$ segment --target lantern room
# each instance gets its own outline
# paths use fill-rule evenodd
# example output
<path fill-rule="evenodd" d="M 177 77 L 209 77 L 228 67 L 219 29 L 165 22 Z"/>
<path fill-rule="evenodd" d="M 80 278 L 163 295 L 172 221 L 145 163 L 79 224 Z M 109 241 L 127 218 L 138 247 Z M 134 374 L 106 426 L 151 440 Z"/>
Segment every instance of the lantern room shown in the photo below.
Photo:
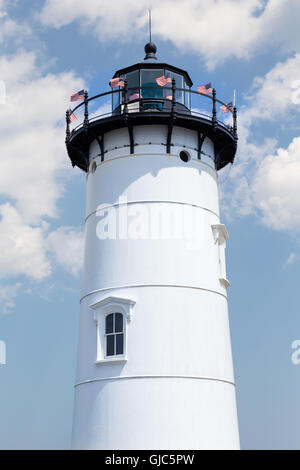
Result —
<path fill-rule="evenodd" d="M 188 73 L 183 69 L 157 61 L 155 44 L 151 42 L 145 45 L 146 56 L 142 62 L 117 70 L 110 81 L 110 90 L 90 97 L 87 91 L 81 90 L 83 100 L 73 109 L 69 109 L 66 114 L 66 146 L 73 166 L 77 166 L 87 172 L 90 164 L 89 148 L 92 142 L 96 140 L 99 146 L 101 161 L 105 161 L 105 135 L 114 129 L 128 128 L 128 143 L 123 144 L 130 147 L 130 154 L 135 155 L 135 148 L 138 144 L 135 139 L 135 130 L 137 126 L 148 125 L 162 125 L 165 129 L 165 142 L 160 143 L 165 147 L 166 154 L 170 154 L 173 145 L 172 136 L 174 127 L 182 127 L 196 132 L 198 143 L 196 151 L 199 159 L 201 159 L 203 143 L 207 137 L 214 145 L 214 169 L 219 170 L 229 163 L 233 163 L 237 147 L 237 112 L 235 106 L 225 103 L 217 98 L 215 88 L 203 91 L 199 86 L 196 90 L 192 90 L 193 83 Z M 106 113 L 93 115 L 90 111 L 93 104 L 99 109 L 104 106 Z M 84 118 L 81 122 L 74 124 L 77 120 L 76 113 L 81 108 Z M 111 99 L 111 111 L 107 112 L 107 98 Z M 203 111 L 204 101 L 207 106 L 207 110 Z M 225 114 L 221 115 L 219 109 Z"/>
<path fill-rule="evenodd" d="M 128 108 L 129 112 L 138 111 L 143 111 L 149 109 L 160 111 L 166 111 L 171 108 L 172 92 L 172 81 L 176 88 L 175 97 L 178 109 L 182 112 L 187 111 L 191 109 L 191 98 L 190 91 L 193 84 L 189 75 L 186 71 L 168 64 L 159 62 L 156 57 L 156 47 L 154 43 L 148 43 L 145 47 L 145 51 L 146 55 L 144 61 L 119 70 L 115 74 L 113 78 L 119 78 L 126 81 L 128 90 Z M 124 101 L 124 91 L 120 86 L 119 93 L 112 94 L 112 106 L 113 112 L 119 112 L 121 106 Z M 170 80 L 166 86 L 160 86 L 157 82 L 158 77 L 164 77 Z M 151 102 L 143 101 L 141 107 L 136 104 L 141 100 L 154 100 L 158 102 Z"/>

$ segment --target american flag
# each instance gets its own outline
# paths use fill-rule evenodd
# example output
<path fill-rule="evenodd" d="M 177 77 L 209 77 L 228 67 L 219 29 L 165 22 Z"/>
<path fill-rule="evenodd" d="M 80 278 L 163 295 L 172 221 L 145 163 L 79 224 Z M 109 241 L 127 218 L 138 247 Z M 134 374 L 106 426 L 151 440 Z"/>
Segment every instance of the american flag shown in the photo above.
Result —
<path fill-rule="evenodd" d="M 79 91 L 71 96 L 70 100 L 71 102 L 80 101 L 84 99 L 84 90 L 80 90 L 82 91 Z"/>
<path fill-rule="evenodd" d="M 228 105 L 222 105 L 220 108 L 223 113 L 233 112 L 233 104 L 234 103 L 230 102 L 228 103 L 226 104 Z"/>
<path fill-rule="evenodd" d="M 206 94 L 206 95 L 212 93 L 212 86 L 211 81 L 210 83 L 203 85 L 199 85 L 197 88 L 197 90 L 199 93 Z"/>
<path fill-rule="evenodd" d="M 138 93 L 134 93 L 130 95 L 129 100 L 130 101 L 132 101 L 140 98 L 140 94 Z"/>
<path fill-rule="evenodd" d="M 75 122 L 77 119 L 77 118 L 74 113 L 73 113 L 71 109 L 69 109 L 69 117 L 71 122 Z"/>
<path fill-rule="evenodd" d="M 158 85 L 162 87 L 166 85 L 168 83 L 172 83 L 172 80 L 170 76 L 167 77 L 164 75 L 161 76 L 156 78 L 156 81 Z"/>
<path fill-rule="evenodd" d="M 124 78 L 122 77 L 118 77 L 116 78 L 112 78 L 109 83 L 112 89 L 113 88 L 120 87 L 124 87 L 125 83 L 124 82 Z"/>

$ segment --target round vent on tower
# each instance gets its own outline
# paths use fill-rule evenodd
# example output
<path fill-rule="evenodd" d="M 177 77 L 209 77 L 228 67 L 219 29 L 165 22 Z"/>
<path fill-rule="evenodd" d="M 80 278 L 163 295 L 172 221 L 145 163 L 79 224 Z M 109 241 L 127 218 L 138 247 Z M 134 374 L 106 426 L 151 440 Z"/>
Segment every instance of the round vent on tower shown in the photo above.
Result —
<path fill-rule="evenodd" d="M 191 157 L 189 153 L 188 152 L 184 150 L 179 153 L 179 156 L 182 161 L 186 163 L 190 161 Z"/>

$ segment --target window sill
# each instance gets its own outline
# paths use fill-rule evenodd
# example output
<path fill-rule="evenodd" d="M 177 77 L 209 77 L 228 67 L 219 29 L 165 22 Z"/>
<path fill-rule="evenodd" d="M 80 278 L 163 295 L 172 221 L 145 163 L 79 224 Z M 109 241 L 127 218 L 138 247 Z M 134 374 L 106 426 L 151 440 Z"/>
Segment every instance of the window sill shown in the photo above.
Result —
<path fill-rule="evenodd" d="M 127 362 L 127 357 L 117 357 L 115 358 L 109 358 L 105 359 L 97 360 L 95 362 L 96 365 L 101 364 L 121 363 L 123 363 Z"/>

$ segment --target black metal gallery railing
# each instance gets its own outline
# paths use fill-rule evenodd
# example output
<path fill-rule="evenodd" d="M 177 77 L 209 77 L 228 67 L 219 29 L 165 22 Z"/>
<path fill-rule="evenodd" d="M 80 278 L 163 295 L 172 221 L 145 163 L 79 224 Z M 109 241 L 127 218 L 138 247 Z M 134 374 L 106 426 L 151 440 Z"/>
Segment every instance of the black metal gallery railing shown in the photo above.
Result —
<path fill-rule="evenodd" d="M 238 140 L 237 131 L 237 110 L 235 106 L 232 107 L 216 98 L 216 91 L 214 88 L 211 95 L 198 92 L 190 89 L 176 88 L 175 79 L 172 79 L 172 87 L 162 87 L 145 85 L 140 87 L 128 88 L 126 79 L 124 82 L 124 87 L 99 94 L 90 98 L 89 99 L 87 90 L 84 94 L 84 100 L 73 109 L 66 112 L 66 144 L 70 141 L 72 135 L 81 129 L 87 130 L 90 123 L 96 120 L 104 119 L 111 116 L 122 115 L 127 118 L 129 113 L 150 112 L 166 112 L 172 114 L 178 113 L 189 114 L 193 116 L 198 116 L 210 122 L 214 131 L 219 127 L 223 128 L 232 135 L 235 142 Z M 116 107 L 113 106 L 111 111 L 94 116 L 89 114 L 89 104 L 107 97 L 112 97 L 119 93 L 120 101 Z M 205 114 L 192 109 L 192 96 L 202 96 L 211 101 L 211 110 L 210 114 Z M 232 116 L 232 124 L 227 124 L 217 118 L 217 103 L 224 107 Z M 82 107 L 84 112 L 84 120 L 71 130 L 71 116 Z M 182 95 L 189 94 L 189 98 L 190 108 L 186 106 L 175 98 L 179 91 Z M 148 90 L 153 90 L 154 95 L 159 91 L 167 97 L 143 97 L 146 91 L 150 94 Z M 136 97 L 132 99 L 128 92 L 132 92 Z M 167 92 L 171 93 L 167 96 Z"/>

